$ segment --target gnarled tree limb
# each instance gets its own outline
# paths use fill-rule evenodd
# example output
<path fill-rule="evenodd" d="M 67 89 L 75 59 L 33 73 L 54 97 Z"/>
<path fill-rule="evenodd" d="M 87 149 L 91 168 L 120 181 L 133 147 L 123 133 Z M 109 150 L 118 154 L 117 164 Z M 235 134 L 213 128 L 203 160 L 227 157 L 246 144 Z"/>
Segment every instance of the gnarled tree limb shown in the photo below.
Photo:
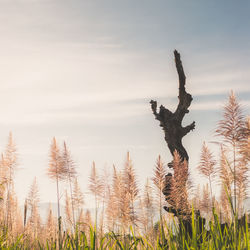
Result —
<path fill-rule="evenodd" d="M 192 130 L 195 128 L 195 122 L 192 122 L 189 126 L 182 127 L 182 121 L 186 113 L 190 112 L 188 109 L 192 101 L 192 96 L 188 93 L 187 93 L 185 89 L 186 79 L 183 68 L 179 53 L 175 49 L 174 53 L 176 66 L 179 78 L 179 102 L 177 108 L 174 113 L 169 110 L 161 105 L 158 113 L 157 110 L 157 102 L 153 100 L 150 101 L 152 110 L 154 115 L 156 119 L 160 121 L 160 125 L 163 129 L 165 134 L 165 140 L 172 155 L 176 149 L 182 160 L 186 159 L 188 162 L 189 157 L 182 143 L 182 138 Z"/>

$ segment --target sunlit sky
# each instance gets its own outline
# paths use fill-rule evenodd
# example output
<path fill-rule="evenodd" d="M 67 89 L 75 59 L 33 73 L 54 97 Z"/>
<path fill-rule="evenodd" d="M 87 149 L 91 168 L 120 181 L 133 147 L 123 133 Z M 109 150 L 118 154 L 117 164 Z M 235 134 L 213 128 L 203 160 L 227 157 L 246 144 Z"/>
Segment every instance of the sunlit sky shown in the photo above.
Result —
<path fill-rule="evenodd" d="M 15 185 L 19 200 L 23 201 L 35 176 L 37 176 L 41 202 L 56 201 L 55 184 L 48 179 L 46 175 L 50 143 L 54 135 L 60 145 L 66 141 L 78 168 L 80 184 L 83 191 L 87 194 L 88 180 L 93 159 L 99 171 L 105 167 L 111 171 L 113 163 L 119 168 L 123 168 L 126 152 L 130 151 L 139 182 L 143 185 L 147 177 L 151 178 L 156 158 L 160 153 L 165 163 L 172 161 L 159 124 L 153 117 L 149 103 L 152 98 L 170 108 L 174 109 L 177 103 L 178 83 L 174 62 L 173 50 L 177 49 L 181 54 L 185 72 L 187 77 L 187 89 L 194 97 L 189 114 L 185 117 L 184 125 L 196 120 L 196 129 L 185 137 L 184 143 L 190 156 L 190 170 L 195 176 L 201 148 L 203 141 L 214 141 L 213 130 L 220 117 L 220 111 L 230 91 L 234 90 L 244 107 L 246 115 L 250 113 L 250 14 L 250 1 L 195 1 L 157 0 L 159 1 L 106 0 L 101 1 L 89 0 L 0 0 L 0 150 L 4 150 L 9 132 L 12 131 L 18 149 L 19 159 L 19 168 L 16 173 Z"/>

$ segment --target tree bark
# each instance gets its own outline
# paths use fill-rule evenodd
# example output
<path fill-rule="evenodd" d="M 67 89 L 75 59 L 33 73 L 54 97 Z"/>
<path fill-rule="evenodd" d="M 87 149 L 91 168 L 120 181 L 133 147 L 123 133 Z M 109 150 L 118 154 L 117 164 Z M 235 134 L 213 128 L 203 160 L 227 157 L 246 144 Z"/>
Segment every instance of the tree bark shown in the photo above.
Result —
<path fill-rule="evenodd" d="M 189 158 L 188 154 L 182 143 L 182 138 L 195 128 L 195 122 L 193 122 L 187 126 L 182 127 L 182 122 L 184 117 L 189 111 L 188 109 L 193 99 L 191 95 L 187 93 L 185 88 L 186 82 L 186 77 L 183 69 L 182 62 L 180 58 L 180 54 L 175 50 L 174 52 L 175 62 L 179 80 L 179 97 L 178 95 L 179 102 L 175 112 L 172 112 L 168 109 L 161 105 L 157 113 L 157 102 L 153 100 L 150 101 L 152 110 L 156 120 L 159 120 L 165 135 L 165 140 L 172 155 L 174 156 L 174 152 L 177 151 L 180 157 L 181 161 L 187 161 L 188 163 Z M 166 199 L 171 206 L 172 204 L 171 211 L 175 211 L 174 214 L 177 211 L 173 202 L 170 194 L 175 191 L 172 188 L 172 174 L 168 173 L 165 178 L 165 186 L 163 190 L 163 194 L 165 195 Z M 184 211 L 178 211 L 178 215 L 184 213 Z M 173 167 L 172 162 L 168 164 L 169 167 Z M 166 208 L 165 206 L 165 210 L 168 211 Z"/>
<path fill-rule="evenodd" d="M 186 159 L 188 162 L 189 157 L 182 143 L 182 138 L 192 130 L 195 128 L 195 122 L 193 122 L 189 125 L 184 127 L 182 125 L 182 121 L 186 113 L 190 112 L 188 109 L 193 99 L 191 95 L 185 91 L 186 77 L 183 68 L 179 53 L 175 49 L 174 53 L 176 66 L 179 78 L 179 97 L 178 95 L 179 102 L 177 107 L 174 113 L 169 110 L 162 105 L 160 107 L 159 112 L 157 112 L 157 102 L 153 100 L 150 101 L 151 107 L 154 115 L 156 119 L 160 121 L 160 125 L 165 133 L 165 140 L 172 155 L 176 149 L 182 160 Z"/>

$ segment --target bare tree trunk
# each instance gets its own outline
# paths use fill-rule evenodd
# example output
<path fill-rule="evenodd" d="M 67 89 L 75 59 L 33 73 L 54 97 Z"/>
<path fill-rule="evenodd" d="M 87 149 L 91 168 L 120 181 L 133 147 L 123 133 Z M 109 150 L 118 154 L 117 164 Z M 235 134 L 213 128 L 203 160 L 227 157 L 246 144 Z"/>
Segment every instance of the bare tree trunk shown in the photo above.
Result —
<path fill-rule="evenodd" d="M 180 54 L 175 50 L 174 52 L 175 62 L 179 80 L 179 97 L 178 95 L 179 102 L 175 112 L 173 112 L 161 105 L 157 113 L 157 102 L 153 100 L 150 101 L 151 107 L 156 120 L 159 120 L 165 135 L 165 140 L 172 155 L 174 158 L 174 152 L 177 151 L 180 157 L 181 162 L 186 161 L 188 162 L 189 158 L 188 154 L 182 143 L 182 138 L 195 128 L 195 122 L 193 122 L 187 126 L 182 127 L 182 122 L 185 114 L 190 113 L 188 109 L 193 99 L 191 95 L 187 93 L 185 87 L 186 81 L 186 77 L 183 69 L 182 62 L 180 58 Z M 165 186 L 163 190 L 163 193 L 171 207 L 164 207 L 165 210 L 172 213 L 179 218 L 186 218 L 183 222 L 187 230 L 190 231 L 191 225 L 190 221 L 191 215 L 175 207 L 174 203 L 171 202 L 171 198 L 172 186 L 172 174 L 168 173 L 165 177 Z M 167 165 L 171 168 L 173 167 L 173 162 L 171 162 Z"/>
<path fill-rule="evenodd" d="M 186 113 L 190 112 L 188 109 L 193 99 L 191 95 L 187 93 L 185 89 L 186 79 L 183 68 L 182 63 L 180 59 L 180 55 L 175 49 L 174 53 L 176 66 L 179 78 L 179 93 L 178 100 L 179 98 L 179 103 L 175 112 L 174 113 L 169 110 L 161 105 L 158 113 L 157 110 L 157 102 L 153 100 L 150 101 L 152 110 L 154 115 L 156 119 L 160 121 L 160 126 L 162 127 L 165 134 L 165 140 L 167 144 L 172 155 L 176 149 L 182 160 L 186 159 L 188 162 L 189 157 L 182 143 L 182 138 L 192 130 L 195 128 L 195 122 L 192 122 L 189 126 L 182 127 L 182 121 Z"/>

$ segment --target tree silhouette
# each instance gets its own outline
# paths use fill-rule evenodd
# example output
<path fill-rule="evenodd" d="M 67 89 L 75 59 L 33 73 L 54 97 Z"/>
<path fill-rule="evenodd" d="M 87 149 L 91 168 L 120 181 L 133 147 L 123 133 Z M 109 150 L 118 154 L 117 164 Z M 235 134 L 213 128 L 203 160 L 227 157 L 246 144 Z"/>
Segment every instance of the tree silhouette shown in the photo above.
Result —
<path fill-rule="evenodd" d="M 191 95 L 185 91 L 186 78 L 180 58 L 180 54 L 175 50 L 174 52 L 176 67 L 178 73 L 179 79 L 179 103 L 175 112 L 172 112 L 161 104 L 159 112 L 157 112 L 157 102 L 153 100 L 150 101 L 151 107 L 154 115 L 156 119 L 160 121 L 160 126 L 162 127 L 165 134 L 165 140 L 167 144 L 172 155 L 174 155 L 174 151 L 176 150 L 180 156 L 182 160 L 186 159 L 188 162 L 189 157 L 182 143 L 182 138 L 192 130 L 195 128 L 195 122 L 193 122 L 189 125 L 184 127 L 182 125 L 182 121 L 186 113 L 190 112 L 188 109 L 193 99 Z M 168 165 L 171 166 L 171 164 Z"/>

